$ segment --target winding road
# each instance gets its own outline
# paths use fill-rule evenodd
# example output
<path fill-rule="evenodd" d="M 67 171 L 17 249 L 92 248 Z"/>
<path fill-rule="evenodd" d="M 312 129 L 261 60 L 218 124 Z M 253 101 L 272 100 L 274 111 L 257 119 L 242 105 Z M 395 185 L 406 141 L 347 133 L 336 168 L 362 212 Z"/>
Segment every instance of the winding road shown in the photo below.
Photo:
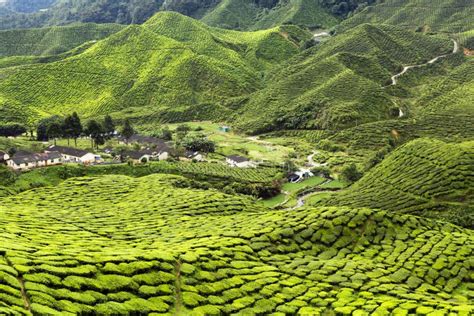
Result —
<path fill-rule="evenodd" d="M 416 68 L 422 67 L 427 65 L 432 64 L 441 59 L 456 53 L 459 51 L 459 46 L 458 42 L 452 39 L 451 40 L 454 44 L 453 51 L 450 53 L 441 55 L 434 58 L 425 63 L 416 65 L 405 66 L 401 72 L 394 75 L 391 78 L 392 83 L 386 87 L 393 86 L 397 84 L 397 79 L 411 69 Z"/>

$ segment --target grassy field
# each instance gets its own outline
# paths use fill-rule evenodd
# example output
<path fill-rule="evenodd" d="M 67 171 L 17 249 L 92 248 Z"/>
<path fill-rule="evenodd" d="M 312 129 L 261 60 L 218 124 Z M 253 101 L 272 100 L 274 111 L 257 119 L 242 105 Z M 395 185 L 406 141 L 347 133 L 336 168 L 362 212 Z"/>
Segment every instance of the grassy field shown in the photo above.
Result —
<path fill-rule="evenodd" d="M 472 267 L 470 263 L 474 242 L 471 231 L 446 223 L 412 216 L 365 209 L 336 208 L 302 209 L 294 212 L 269 210 L 245 198 L 227 195 L 211 190 L 192 189 L 181 186 L 182 177 L 157 174 L 137 179 L 116 175 L 70 179 L 55 187 L 40 188 L 0 200 L 0 276 L 3 281 L 0 287 L 0 309 L 2 313 L 33 314 L 149 314 L 153 313 L 211 315 L 238 313 L 243 314 L 295 314 L 348 313 L 365 314 L 376 313 L 395 314 L 440 312 L 468 314 L 474 310 L 472 303 Z"/>
<path fill-rule="evenodd" d="M 232 129 L 228 132 L 219 131 L 219 127 L 226 125 L 226 123 L 215 123 L 208 121 L 194 121 L 171 124 L 152 124 L 139 127 L 145 133 L 149 133 L 158 132 L 157 127 L 161 129 L 166 127 L 174 132 L 178 126 L 183 124 L 188 126 L 191 130 L 188 134 L 203 134 L 216 143 L 216 155 L 210 155 L 210 158 L 215 157 L 219 160 L 222 160 L 222 156 L 235 155 L 242 155 L 256 161 L 265 161 L 279 164 L 287 160 L 289 155 L 295 153 L 295 144 L 280 144 L 278 139 L 270 140 L 262 140 L 250 138 L 243 134 Z M 297 143 L 302 144 L 301 140 Z"/>

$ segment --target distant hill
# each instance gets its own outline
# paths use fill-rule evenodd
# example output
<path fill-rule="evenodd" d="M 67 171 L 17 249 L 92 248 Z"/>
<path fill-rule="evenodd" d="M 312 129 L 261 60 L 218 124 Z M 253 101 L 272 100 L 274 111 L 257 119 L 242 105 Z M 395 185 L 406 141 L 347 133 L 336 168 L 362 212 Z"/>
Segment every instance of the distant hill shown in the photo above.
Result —
<path fill-rule="evenodd" d="M 75 111 L 86 117 L 113 112 L 143 120 L 163 120 L 168 121 L 226 117 L 233 112 L 233 104 L 242 102 L 245 97 L 263 86 L 263 72 L 298 53 L 300 44 L 311 36 L 296 27 L 289 26 L 248 33 L 213 28 L 179 13 L 159 13 L 143 25 L 132 25 L 87 48 L 81 53 L 59 61 L 19 67 L 4 68 L 0 73 L 3 79 L 0 83 L 0 112 L 4 113 L 0 120 L 18 120 L 18 116 L 28 119 L 45 115 Z"/>
<path fill-rule="evenodd" d="M 385 0 L 375 5 L 367 7 L 357 14 L 345 21 L 341 23 L 341 29 L 348 29 L 360 24 L 367 23 L 379 23 L 390 24 L 415 30 L 428 32 L 432 31 L 437 32 L 450 32 L 448 33 L 467 31 L 474 28 L 474 7 L 471 0 Z"/>
<path fill-rule="evenodd" d="M 0 2 L 0 6 L 2 5 L 13 12 L 24 13 L 31 13 L 50 8 L 54 4 L 59 0 L 4 0 Z"/>
<path fill-rule="evenodd" d="M 2 44 L 0 47 L 0 57 L 15 56 L 45 56 L 63 53 L 79 46 L 86 42 L 99 40 L 108 37 L 108 36 L 121 30 L 124 26 L 116 24 L 95 24 L 89 23 L 79 25 L 60 27 L 54 27 L 34 29 L 30 29 L 10 30 L 0 31 L 0 41 Z"/>
<path fill-rule="evenodd" d="M 201 19 L 210 25 L 219 27 L 246 30 L 251 30 L 275 27 L 282 24 L 295 24 L 309 28 L 331 27 L 337 24 L 340 16 L 353 9 L 343 6 L 341 10 L 339 0 L 329 5 L 329 1 L 320 2 L 309 0 L 172 0 L 165 1 L 160 0 L 58 0 L 42 12 L 36 12 L 36 6 L 20 11 L 11 10 L 11 6 L 3 6 L 3 14 L 0 10 L 0 29 L 41 27 L 43 26 L 62 25 L 79 22 L 134 24 L 143 23 L 155 13 L 159 11 L 175 11 L 197 19 Z M 43 0 L 51 5 L 53 0 Z M 9 0 L 16 3 L 21 0 Z M 357 2 L 363 3 L 367 0 L 362 0 Z"/>
<path fill-rule="evenodd" d="M 267 79 L 268 85 L 262 90 L 254 94 L 250 100 L 242 109 L 243 116 L 239 117 L 238 123 L 243 129 L 258 132 L 262 132 L 278 129 L 308 128 L 313 129 L 339 129 L 371 121 L 390 118 L 396 105 L 388 92 L 382 87 L 390 83 L 390 77 L 405 65 L 424 62 L 439 54 L 448 53 L 452 48 L 452 44 L 449 40 L 438 37 L 431 37 L 387 25 L 374 25 L 364 24 L 350 30 L 298 55 L 281 68 L 277 68 Z"/>
<path fill-rule="evenodd" d="M 368 207 L 444 219 L 469 228 L 474 228 L 474 202 L 473 198 L 474 178 L 474 141 L 469 141 L 458 143 L 446 143 L 438 140 L 428 139 L 419 139 L 408 143 L 398 149 L 391 154 L 356 183 L 348 189 L 332 196 L 326 203 L 330 205 L 342 205 L 354 207 Z"/>

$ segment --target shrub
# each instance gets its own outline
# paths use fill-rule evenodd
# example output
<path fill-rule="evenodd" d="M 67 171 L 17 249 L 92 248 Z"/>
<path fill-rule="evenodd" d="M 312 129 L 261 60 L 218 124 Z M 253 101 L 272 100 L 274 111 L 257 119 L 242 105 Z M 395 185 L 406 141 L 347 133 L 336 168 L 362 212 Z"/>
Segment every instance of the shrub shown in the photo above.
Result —
<path fill-rule="evenodd" d="M 341 176 L 346 180 L 352 182 L 354 182 L 358 180 L 362 177 L 362 173 L 359 171 L 354 163 L 351 163 L 343 168 L 341 172 Z"/>

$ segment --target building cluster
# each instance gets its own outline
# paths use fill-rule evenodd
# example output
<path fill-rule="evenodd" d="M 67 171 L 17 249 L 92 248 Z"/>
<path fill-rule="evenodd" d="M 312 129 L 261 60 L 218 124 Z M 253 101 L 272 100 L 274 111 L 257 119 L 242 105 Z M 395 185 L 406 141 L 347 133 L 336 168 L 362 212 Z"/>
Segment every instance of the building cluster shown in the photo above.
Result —
<path fill-rule="evenodd" d="M 93 152 L 76 148 L 55 145 L 51 145 L 40 153 L 35 153 L 20 151 L 11 156 L 4 152 L 0 151 L 0 164 L 6 165 L 12 169 L 18 171 L 25 171 L 41 167 L 45 167 L 71 163 L 87 165 L 92 165 L 104 163 L 102 156 Z M 117 138 L 119 143 L 123 145 L 136 144 L 141 145 L 135 150 L 129 147 L 120 151 L 113 148 L 105 148 L 102 152 L 112 155 L 113 159 L 116 163 L 128 161 L 135 163 L 145 163 L 151 161 L 158 161 L 167 160 L 172 156 L 177 156 L 173 147 L 163 140 L 158 138 L 139 135 L 134 135 L 127 139 L 120 136 Z M 232 167 L 243 168 L 252 168 L 257 167 L 257 163 L 245 157 L 236 155 L 226 156 L 226 164 Z M 193 161 L 198 162 L 205 161 L 205 157 L 202 152 L 188 150 L 180 155 L 179 159 L 183 161 Z"/>
<path fill-rule="evenodd" d="M 44 150 L 45 151 L 40 153 L 18 152 L 11 157 L 6 153 L 0 151 L 0 162 L 15 170 L 22 171 L 28 170 L 41 167 L 45 167 L 63 164 L 64 163 L 81 163 L 87 165 L 103 162 L 101 156 L 84 150 L 60 146 L 51 145 Z"/>

